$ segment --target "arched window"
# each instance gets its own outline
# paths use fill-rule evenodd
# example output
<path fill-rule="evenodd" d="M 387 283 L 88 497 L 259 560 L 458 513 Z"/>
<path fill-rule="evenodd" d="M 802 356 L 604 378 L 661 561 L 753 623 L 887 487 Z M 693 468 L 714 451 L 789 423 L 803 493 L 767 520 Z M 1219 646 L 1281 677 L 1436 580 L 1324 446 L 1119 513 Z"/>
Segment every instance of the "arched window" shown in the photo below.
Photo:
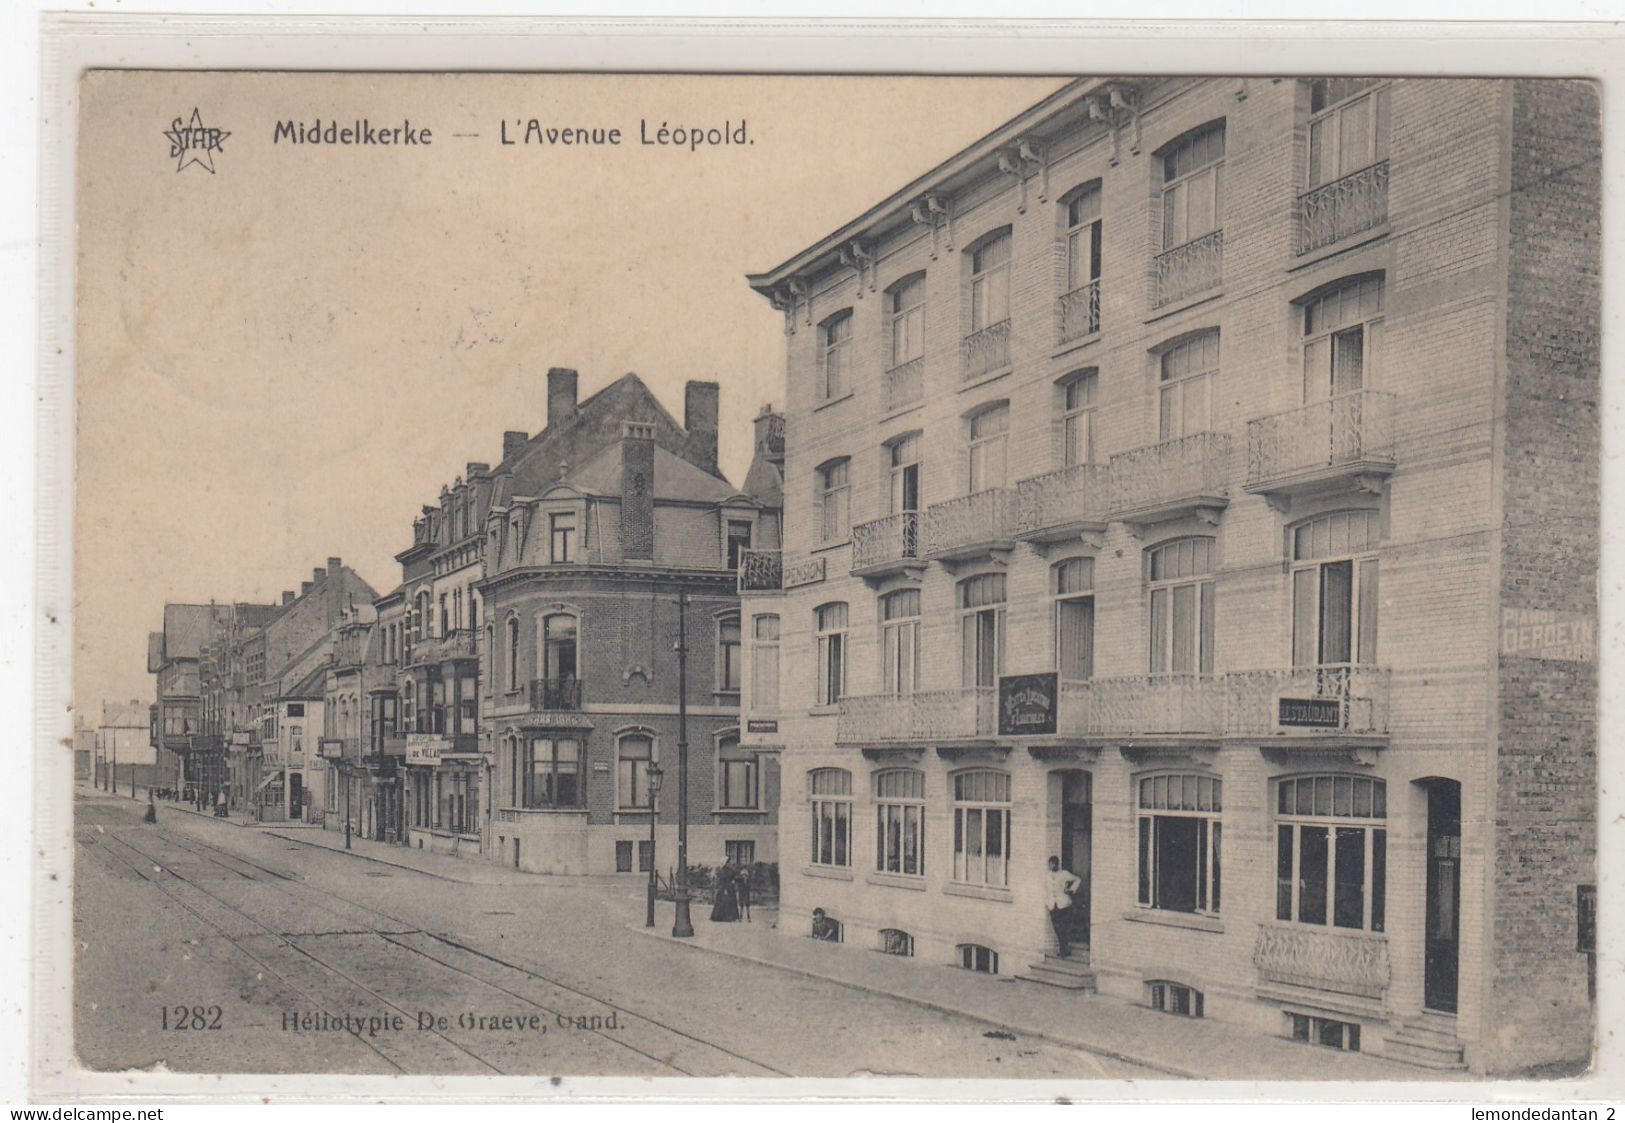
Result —
<path fill-rule="evenodd" d="M 1377 79 L 1363 78 L 1312 79 L 1310 87 L 1308 186 L 1312 188 L 1347 176 L 1388 158 L 1388 87 Z"/>
<path fill-rule="evenodd" d="M 1220 367 L 1220 337 L 1218 329 L 1210 329 L 1185 338 L 1162 350 L 1159 357 L 1159 440 L 1171 440 L 1212 430 L 1216 382 Z"/>
<path fill-rule="evenodd" d="M 818 493 L 816 497 L 820 518 L 820 540 L 825 543 L 844 541 L 850 536 L 850 460 L 844 457 L 824 463 L 816 471 Z"/>
<path fill-rule="evenodd" d="M 957 945 L 959 964 L 962 968 L 980 973 L 995 975 L 999 974 L 999 957 L 997 951 L 984 945 L 969 943 Z"/>
<path fill-rule="evenodd" d="M 716 691 L 736 694 L 741 688 L 742 671 L 740 619 L 738 613 L 728 613 L 717 617 Z"/>
<path fill-rule="evenodd" d="M 578 676 L 577 650 L 578 632 L 578 621 L 574 615 L 567 613 L 551 613 L 542 619 L 542 641 L 543 652 L 542 677 L 554 684 L 573 683 Z"/>
<path fill-rule="evenodd" d="M 1099 281 L 1101 274 L 1102 228 L 1101 211 L 1101 181 L 1095 180 L 1081 186 L 1064 196 L 1061 203 L 1065 254 L 1064 294 L 1058 304 L 1059 340 L 1062 344 L 1100 331 Z"/>
<path fill-rule="evenodd" d="M 1009 853 L 1011 833 L 1010 776 L 1005 772 L 979 769 L 955 773 L 952 777 L 954 837 L 952 878 L 955 882 L 1003 888 L 1009 884 Z"/>
<path fill-rule="evenodd" d="M 508 674 L 508 688 L 510 692 L 517 691 L 521 689 L 520 662 L 520 627 L 518 619 L 510 615 L 506 622 L 506 658 Z"/>
<path fill-rule="evenodd" d="M 648 809 L 651 804 L 648 781 L 648 770 L 654 759 L 654 741 L 649 733 L 640 730 L 623 733 L 617 739 L 617 807 L 625 810 Z"/>
<path fill-rule="evenodd" d="M 1277 779 L 1276 785 L 1277 920 L 1378 932 L 1385 930 L 1386 836 L 1386 788 L 1383 780 L 1362 776 L 1318 775 Z"/>
<path fill-rule="evenodd" d="M 1060 681 L 1083 681 L 1092 678 L 1093 660 L 1094 605 L 1093 587 L 1095 559 L 1086 557 L 1067 558 L 1054 564 L 1051 570 L 1052 592 L 1054 599 L 1055 665 Z"/>
<path fill-rule="evenodd" d="M 1349 279 L 1302 302 L 1303 400 L 1309 403 L 1356 393 L 1367 387 L 1380 361 L 1383 318 L 1384 280 L 1380 274 Z M 1334 459 L 1339 437 L 1358 439 L 1358 428 L 1352 433 L 1332 433 Z M 1358 453 L 1358 443 L 1350 451 Z"/>
<path fill-rule="evenodd" d="M 1295 526 L 1291 532 L 1293 613 L 1292 660 L 1294 667 L 1344 668 L 1375 663 L 1377 646 L 1379 513 L 1372 509 L 1329 513 Z M 1329 679 L 1322 685 L 1328 688 L 1335 684 Z"/>
<path fill-rule="evenodd" d="M 1061 425 L 1061 450 L 1063 467 L 1094 463 L 1096 456 L 1095 426 L 1098 373 L 1095 368 L 1087 368 L 1068 375 L 1057 384 Z"/>
<path fill-rule="evenodd" d="M 879 930 L 880 950 L 885 954 L 908 957 L 914 956 L 914 940 L 911 934 L 903 930 L 891 928 Z"/>
<path fill-rule="evenodd" d="M 898 281 L 887 290 L 886 301 L 890 338 L 889 369 L 894 370 L 923 357 L 925 285 L 925 274 L 920 272 Z"/>
<path fill-rule="evenodd" d="M 1222 227 L 1223 193 L 1223 167 L 1225 151 L 1225 126 L 1223 120 L 1203 126 L 1181 137 L 1158 152 L 1162 184 L 1163 248 L 1167 250 L 1192 242 Z"/>
<path fill-rule="evenodd" d="M 848 623 L 848 605 L 843 602 L 834 602 L 817 607 L 815 611 L 817 674 L 815 705 L 835 705 L 845 693 L 846 662 L 845 657 L 845 642 Z"/>
<path fill-rule="evenodd" d="M 840 397 L 847 392 L 849 381 L 850 348 L 852 336 L 852 311 L 848 308 L 827 318 L 819 325 L 819 399 L 827 401 Z"/>
<path fill-rule="evenodd" d="M 728 733 L 717 740 L 717 806 L 724 810 L 757 810 L 760 806 L 760 768 L 757 754 L 741 748 L 737 734 Z"/>
<path fill-rule="evenodd" d="M 1172 774 L 1141 777 L 1136 784 L 1139 854 L 1139 905 L 1172 911 L 1216 915 L 1220 912 L 1222 780 L 1201 774 Z"/>
<path fill-rule="evenodd" d="M 920 589 L 906 587 L 880 597 L 882 693 L 894 695 L 913 694 L 920 686 Z"/>
<path fill-rule="evenodd" d="M 813 770 L 808 773 L 809 802 L 811 815 L 811 865 L 844 868 L 851 866 L 851 823 L 852 801 L 851 773 L 844 769 L 827 768 Z"/>
<path fill-rule="evenodd" d="M 974 494 L 986 490 L 1005 487 L 1007 483 L 1007 455 L 1009 424 L 1009 406 L 1001 401 L 970 416 L 967 422 L 968 452 L 967 494 Z"/>
<path fill-rule="evenodd" d="M 968 253 L 970 273 L 969 286 L 971 324 L 969 332 L 974 333 L 1007 322 L 1010 316 L 1010 280 L 1011 232 L 1006 228 L 982 239 Z"/>
<path fill-rule="evenodd" d="M 888 500 L 888 514 L 920 511 L 920 433 L 914 432 L 895 438 L 886 444 Z M 913 520 L 905 520 L 904 540 L 901 544 L 904 557 L 914 557 Z"/>
<path fill-rule="evenodd" d="M 1152 674 L 1211 673 L 1214 666 L 1215 597 L 1214 592 L 1214 540 L 1205 536 L 1172 541 L 1148 551 L 1150 668 Z"/>
<path fill-rule="evenodd" d="M 911 876 L 924 876 L 924 842 L 925 778 L 923 772 L 913 769 L 891 769 L 874 773 L 873 790 L 876 803 L 876 871 Z"/>
<path fill-rule="evenodd" d="M 1006 598 L 1004 573 L 978 575 L 961 581 L 958 586 L 961 632 L 962 687 L 994 688 L 1004 667 Z"/>
<path fill-rule="evenodd" d="M 584 787 L 582 771 L 583 745 L 576 737 L 547 735 L 528 738 L 523 742 L 521 764 L 524 807 L 533 808 L 575 809 L 584 805 Z"/>
<path fill-rule="evenodd" d="M 771 714 L 777 712 L 779 705 L 779 661 L 780 617 L 776 614 L 762 614 L 752 617 L 753 641 L 751 653 L 752 673 L 751 709 L 756 712 Z"/>

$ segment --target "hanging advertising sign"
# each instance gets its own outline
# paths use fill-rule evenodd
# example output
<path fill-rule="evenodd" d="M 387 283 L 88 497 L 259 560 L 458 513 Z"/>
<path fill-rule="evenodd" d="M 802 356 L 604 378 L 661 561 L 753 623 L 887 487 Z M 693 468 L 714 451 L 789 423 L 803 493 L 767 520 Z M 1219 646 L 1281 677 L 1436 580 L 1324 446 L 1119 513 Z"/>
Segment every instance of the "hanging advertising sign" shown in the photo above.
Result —
<path fill-rule="evenodd" d="M 1003 736 L 1048 735 L 1057 731 L 1058 677 L 1056 672 L 1043 673 L 1006 676 L 999 679 L 999 702 L 998 733 Z"/>

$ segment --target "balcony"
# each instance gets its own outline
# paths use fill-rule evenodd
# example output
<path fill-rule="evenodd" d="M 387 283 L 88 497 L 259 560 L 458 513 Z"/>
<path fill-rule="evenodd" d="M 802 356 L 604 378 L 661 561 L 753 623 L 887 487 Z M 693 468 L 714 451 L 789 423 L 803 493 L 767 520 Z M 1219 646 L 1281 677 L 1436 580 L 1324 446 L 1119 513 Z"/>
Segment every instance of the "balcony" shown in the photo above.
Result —
<path fill-rule="evenodd" d="M 1223 733 L 1225 696 L 1223 678 L 1212 674 L 1184 673 L 1111 677 L 1061 684 L 1056 731 L 1063 736 L 1078 738 L 1182 735 L 1196 737 L 1218 737 Z"/>
<path fill-rule="evenodd" d="M 1288 669 L 1232 672 L 1225 675 L 1225 731 L 1234 736 L 1351 736 L 1381 738 L 1389 734 L 1390 672 L 1387 668 L 1341 664 Z"/>
<path fill-rule="evenodd" d="M 974 332 L 964 338 L 961 347 L 962 381 L 972 381 L 1004 369 L 1010 365 L 1009 346 L 1011 331 L 1011 322 L 1007 319 Z"/>
<path fill-rule="evenodd" d="M 1017 508 L 1015 493 L 1006 488 L 994 488 L 932 505 L 924 513 L 921 530 L 921 555 L 929 559 L 947 561 L 984 557 L 998 551 L 1008 551 L 1014 547 Z"/>
<path fill-rule="evenodd" d="M 1109 464 L 1112 518 L 1136 526 L 1194 513 L 1216 524 L 1218 513 L 1229 503 L 1225 483 L 1228 475 L 1231 446 L 1229 434 L 1205 432 L 1160 442 L 1111 457 Z"/>
<path fill-rule="evenodd" d="M 475 632 L 471 629 L 464 628 L 451 631 L 442 636 L 419 639 L 412 647 L 408 665 L 416 666 L 438 664 L 461 659 L 474 659 L 478 657 Z"/>
<path fill-rule="evenodd" d="M 1388 161 L 1382 161 L 1315 188 L 1298 198 L 1299 227 L 1298 254 L 1303 255 L 1380 226 L 1387 221 Z"/>
<path fill-rule="evenodd" d="M 737 572 L 737 588 L 739 593 L 776 592 L 782 588 L 782 551 L 746 548 L 740 551 Z"/>
<path fill-rule="evenodd" d="M 907 511 L 857 525 L 852 528 L 852 555 L 850 571 L 856 577 L 881 577 L 923 567 L 924 562 L 919 559 L 919 512 Z"/>
<path fill-rule="evenodd" d="M 582 697 L 582 679 L 573 677 L 534 679 L 528 683 L 528 697 L 529 709 L 533 712 L 576 712 L 581 709 Z"/>
<path fill-rule="evenodd" d="M 889 414 L 923 401 L 924 358 L 919 357 L 894 367 L 886 372 L 882 381 L 882 412 Z"/>
<path fill-rule="evenodd" d="M 1016 535 L 1020 539 L 1036 542 L 1056 542 L 1103 530 L 1109 515 L 1109 473 L 1104 465 L 1078 464 L 1020 481 L 1017 486 L 1018 512 Z"/>
<path fill-rule="evenodd" d="M 1364 390 L 1320 400 L 1296 409 L 1252 420 L 1248 425 L 1248 461 L 1245 491 L 1266 496 L 1275 506 L 1285 509 L 1293 496 L 1347 487 L 1380 492 L 1382 482 L 1395 468 L 1393 429 L 1395 395 Z"/>
<path fill-rule="evenodd" d="M 996 730 L 996 689 L 976 687 L 951 690 L 847 697 L 840 699 L 836 736 L 837 745 L 923 745 L 991 739 Z"/>
<path fill-rule="evenodd" d="M 1100 281 L 1096 279 L 1058 298 L 1056 302 L 1057 342 L 1063 345 L 1100 332 Z"/>
<path fill-rule="evenodd" d="M 1307 926 L 1260 924 L 1252 958 L 1261 984 L 1281 984 L 1380 1000 L 1385 995 L 1391 976 L 1387 939 L 1384 935 Z"/>
<path fill-rule="evenodd" d="M 1222 281 L 1223 231 L 1216 230 L 1210 233 L 1157 255 L 1155 265 L 1154 308 L 1181 302 L 1219 287 Z"/>

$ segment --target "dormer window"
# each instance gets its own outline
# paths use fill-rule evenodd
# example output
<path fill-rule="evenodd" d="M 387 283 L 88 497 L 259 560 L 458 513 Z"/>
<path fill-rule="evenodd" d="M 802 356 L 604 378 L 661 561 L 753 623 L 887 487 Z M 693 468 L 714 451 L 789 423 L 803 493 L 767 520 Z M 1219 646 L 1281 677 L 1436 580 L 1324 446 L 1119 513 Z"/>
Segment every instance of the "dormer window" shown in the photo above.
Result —
<path fill-rule="evenodd" d="M 575 511 L 549 513 L 550 560 L 552 564 L 563 564 L 574 563 L 577 559 L 577 520 Z"/>

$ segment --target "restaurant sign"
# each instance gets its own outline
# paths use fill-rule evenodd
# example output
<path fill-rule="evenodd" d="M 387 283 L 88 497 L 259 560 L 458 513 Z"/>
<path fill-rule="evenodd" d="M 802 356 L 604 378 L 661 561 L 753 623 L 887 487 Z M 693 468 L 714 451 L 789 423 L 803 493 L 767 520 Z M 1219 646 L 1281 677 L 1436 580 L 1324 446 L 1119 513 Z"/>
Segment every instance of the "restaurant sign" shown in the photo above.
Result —
<path fill-rule="evenodd" d="M 452 745 L 449 738 L 432 734 L 407 733 L 406 740 L 405 763 L 409 765 L 437 765 L 443 756 L 451 751 Z"/>
<path fill-rule="evenodd" d="M 754 734 L 773 734 L 778 732 L 778 724 L 777 720 L 756 719 L 747 721 L 747 732 Z"/>
<path fill-rule="evenodd" d="M 999 679 L 999 706 L 998 731 L 1001 736 L 1052 735 L 1057 729 L 1058 675 L 1054 672 L 1043 673 L 1006 676 Z"/>
<path fill-rule="evenodd" d="M 1278 699 L 1278 709 L 1277 724 L 1282 727 L 1339 729 L 1343 724 L 1342 700 L 1334 697 L 1300 698 L 1289 698 L 1283 697 Z"/>

